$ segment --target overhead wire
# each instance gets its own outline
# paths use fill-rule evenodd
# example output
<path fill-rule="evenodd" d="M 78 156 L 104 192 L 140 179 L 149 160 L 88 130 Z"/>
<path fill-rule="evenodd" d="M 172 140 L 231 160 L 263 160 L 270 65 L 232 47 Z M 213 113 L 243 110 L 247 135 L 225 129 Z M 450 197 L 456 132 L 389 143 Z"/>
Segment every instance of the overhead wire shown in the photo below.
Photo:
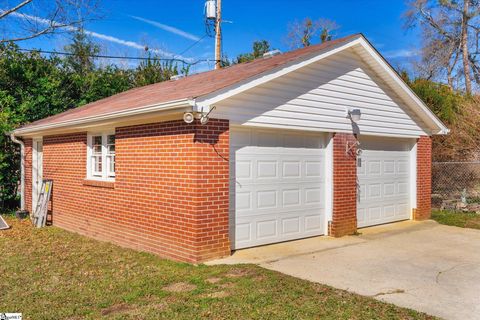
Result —
<path fill-rule="evenodd" d="M 184 50 L 178 54 L 179 55 L 183 55 L 183 54 L 191 49 L 205 38 L 209 35 L 207 34 L 206 34 L 199 39 Z M 177 55 L 174 55 L 174 57 L 177 56 Z"/>
<path fill-rule="evenodd" d="M 119 59 L 133 60 L 154 61 L 158 61 L 179 62 L 188 65 L 192 66 L 202 62 L 206 62 L 217 61 L 214 59 L 201 59 L 191 62 L 184 59 L 176 58 L 169 58 L 147 57 L 142 57 L 122 56 L 104 55 L 96 54 L 94 55 L 90 54 L 86 56 L 94 58 Z M 47 54 L 61 55 L 70 56 L 74 56 L 74 53 L 56 51 L 52 51 L 37 49 L 31 49 L 19 48 L 20 51 L 29 52 L 35 52 Z M 184 51 L 188 50 L 196 44 L 201 40 L 199 40 Z M 179 55 L 183 54 L 183 52 L 180 54 Z"/>

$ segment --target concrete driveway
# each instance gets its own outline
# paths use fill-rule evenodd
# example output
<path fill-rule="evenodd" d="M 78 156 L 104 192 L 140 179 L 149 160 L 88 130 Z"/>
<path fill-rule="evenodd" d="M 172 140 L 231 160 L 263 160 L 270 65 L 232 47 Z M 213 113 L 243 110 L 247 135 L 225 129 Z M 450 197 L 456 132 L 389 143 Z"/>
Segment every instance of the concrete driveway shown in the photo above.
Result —
<path fill-rule="evenodd" d="M 440 225 L 432 221 L 415 222 L 410 221 L 360 230 L 361 235 L 334 239 L 325 236 L 237 251 L 234 255 L 225 259 L 214 261 L 213 264 L 255 263 L 263 267 L 304 279 L 325 284 L 360 294 L 448 319 L 480 319 L 480 231 Z"/>

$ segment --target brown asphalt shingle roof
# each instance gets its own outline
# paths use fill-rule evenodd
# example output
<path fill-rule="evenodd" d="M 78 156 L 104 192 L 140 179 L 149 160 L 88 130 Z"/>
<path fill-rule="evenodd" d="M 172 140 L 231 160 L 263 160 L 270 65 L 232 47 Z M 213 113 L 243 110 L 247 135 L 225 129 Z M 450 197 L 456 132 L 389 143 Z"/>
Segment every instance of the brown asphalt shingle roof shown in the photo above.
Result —
<path fill-rule="evenodd" d="M 349 36 L 289 52 L 269 58 L 260 58 L 251 62 L 234 65 L 226 68 L 196 74 L 177 80 L 167 81 L 132 89 L 64 112 L 32 123 L 22 127 L 21 129 L 32 128 L 39 125 L 51 125 L 62 122 L 103 115 L 151 105 L 184 99 L 192 99 L 209 94 L 216 91 L 235 84 L 280 66 L 323 50 L 330 48 L 359 36 L 357 33 Z"/>

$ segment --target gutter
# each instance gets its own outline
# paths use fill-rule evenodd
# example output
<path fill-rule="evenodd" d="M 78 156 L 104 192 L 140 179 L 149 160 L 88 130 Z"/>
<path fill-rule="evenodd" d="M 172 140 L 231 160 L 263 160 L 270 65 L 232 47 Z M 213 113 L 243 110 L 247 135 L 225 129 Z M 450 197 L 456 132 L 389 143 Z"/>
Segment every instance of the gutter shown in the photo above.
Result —
<path fill-rule="evenodd" d="M 158 111 L 170 110 L 182 107 L 191 107 L 195 105 L 195 100 L 191 99 L 181 99 L 163 103 L 139 107 L 137 108 L 118 111 L 107 113 L 106 114 L 90 116 L 77 119 L 63 121 L 51 124 L 36 125 L 30 127 L 15 129 L 14 134 L 21 135 L 33 133 L 43 130 L 46 130 L 85 124 L 98 121 L 110 120 L 122 117 L 145 114 Z"/>
<path fill-rule="evenodd" d="M 21 185 L 20 189 L 21 197 L 21 211 L 25 211 L 25 146 L 24 142 L 18 139 L 15 135 L 16 134 L 12 132 L 10 135 L 11 140 L 15 143 L 20 145 L 21 151 Z"/>

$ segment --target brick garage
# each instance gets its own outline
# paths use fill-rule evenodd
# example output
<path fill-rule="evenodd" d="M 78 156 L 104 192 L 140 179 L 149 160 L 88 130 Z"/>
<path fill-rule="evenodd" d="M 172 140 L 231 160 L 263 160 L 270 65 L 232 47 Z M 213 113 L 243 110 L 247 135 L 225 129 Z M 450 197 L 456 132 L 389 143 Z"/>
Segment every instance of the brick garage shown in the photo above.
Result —
<path fill-rule="evenodd" d="M 25 143 L 25 191 L 22 197 L 31 213 L 35 190 L 32 184 L 39 179 L 52 179 L 54 184 L 50 207 L 53 225 L 98 239 L 182 261 L 198 262 L 228 255 L 232 249 L 317 235 L 343 236 L 355 233 L 357 228 L 407 219 L 428 219 L 430 214 L 431 134 L 446 134 L 447 129 L 404 84 L 360 34 L 256 61 L 131 90 L 19 128 L 13 133 Z M 43 173 L 33 169 L 41 153 Z M 35 146 L 36 140 L 44 144 L 40 153 Z M 210 117 L 208 123 L 200 124 L 205 117 Z M 190 124 L 189 115 L 197 119 Z M 343 59 L 342 69 L 337 63 Z"/>

